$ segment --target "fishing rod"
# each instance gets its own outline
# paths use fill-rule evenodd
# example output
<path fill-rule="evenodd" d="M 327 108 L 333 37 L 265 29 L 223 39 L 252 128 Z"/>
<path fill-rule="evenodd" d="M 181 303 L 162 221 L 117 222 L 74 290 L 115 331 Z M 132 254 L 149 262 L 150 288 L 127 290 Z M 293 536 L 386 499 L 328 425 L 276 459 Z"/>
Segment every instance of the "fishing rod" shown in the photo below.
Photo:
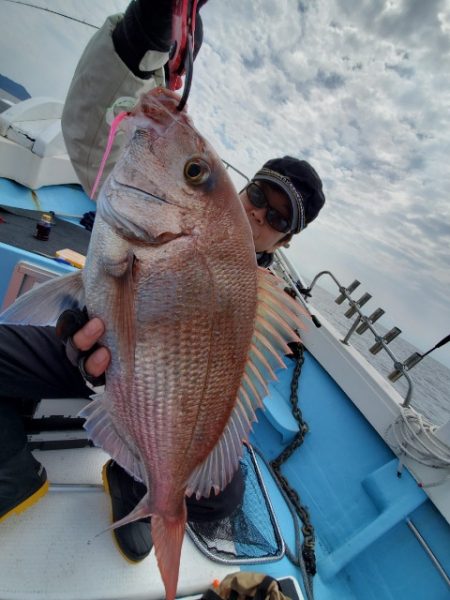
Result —
<path fill-rule="evenodd" d="M 46 12 L 51 13 L 88 26 L 99 30 L 99 27 L 86 21 L 72 17 L 63 13 L 41 6 L 32 4 L 18 0 L 3 0 L 3 1 L 25 6 Z"/>
<path fill-rule="evenodd" d="M 414 367 L 420 362 L 427 356 L 437 349 L 440 348 L 450 342 L 450 334 L 448 334 L 430 349 L 424 353 L 415 352 L 408 357 L 403 363 L 395 363 L 394 365 L 395 369 L 388 375 L 388 379 L 393 382 L 397 381 L 405 372 L 410 370 Z"/>
<path fill-rule="evenodd" d="M 179 90 L 182 86 L 182 76 L 185 75 L 185 82 L 182 97 L 178 106 L 178 110 L 182 111 L 187 101 L 192 83 L 193 71 L 193 59 L 194 39 L 198 0 L 176 0 L 174 4 L 174 9 L 172 23 L 172 29 L 173 41 L 169 56 L 168 69 L 169 74 L 168 81 L 168 88 L 173 91 Z"/>
<path fill-rule="evenodd" d="M 422 359 L 426 356 L 428 355 L 435 350 L 443 346 L 449 342 L 450 342 L 450 334 L 449 334 L 445 337 L 433 347 L 423 354 L 421 356 Z"/>

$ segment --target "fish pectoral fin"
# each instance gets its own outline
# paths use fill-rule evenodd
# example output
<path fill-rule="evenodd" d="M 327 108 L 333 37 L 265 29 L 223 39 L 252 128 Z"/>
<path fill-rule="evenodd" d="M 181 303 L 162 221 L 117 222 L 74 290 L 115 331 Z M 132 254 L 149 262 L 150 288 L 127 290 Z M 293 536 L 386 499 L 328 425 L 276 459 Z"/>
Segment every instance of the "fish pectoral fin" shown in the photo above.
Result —
<path fill-rule="evenodd" d="M 108 275 L 115 278 L 121 278 L 126 274 L 131 271 L 135 258 L 133 253 L 130 248 L 126 248 L 126 250 L 122 254 L 118 254 L 114 256 L 104 256 L 102 257 L 104 272 Z"/>
<path fill-rule="evenodd" d="M 257 419 L 256 412 L 258 408 L 263 408 L 263 400 L 268 392 L 268 382 L 276 378 L 275 369 L 286 368 L 282 358 L 285 354 L 291 354 L 288 342 L 301 341 L 295 329 L 306 328 L 301 317 L 310 318 L 304 309 L 285 292 L 283 282 L 269 273 L 266 269 L 258 269 L 258 302 L 255 329 L 241 383 L 233 410 L 226 426 L 216 445 L 205 460 L 194 470 L 189 479 L 186 494 L 191 495 L 195 493 L 197 498 L 210 496 L 211 489 L 218 493 L 226 487 L 233 477 L 243 453 L 243 442 L 247 440 L 253 424 Z"/>
<path fill-rule="evenodd" d="M 96 446 L 101 448 L 106 452 L 130 474 L 136 479 L 141 481 L 145 481 L 145 475 L 143 467 L 136 450 L 131 448 L 120 436 L 106 408 L 108 402 L 106 393 L 93 395 L 93 400 L 82 409 L 78 416 L 85 418 L 84 428 L 87 430 L 88 436 Z"/>
<path fill-rule="evenodd" d="M 174 600 L 176 596 L 176 591 L 178 579 L 182 544 L 184 536 L 187 514 L 185 502 L 183 500 L 183 509 L 178 518 L 170 519 L 165 518 L 156 514 L 152 516 L 151 525 L 152 536 L 154 543 L 156 556 L 158 565 L 165 588 L 166 600 Z"/>
<path fill-rule="evenodd" d="M 85 296 L 81 271 L 55 278 L 35 287 L 28 292 L 20 296 L 13 304 L 0 314 L 0 323 L 31 325 L 47 325 L 55 323 L 62 312 L 67 309 L 83 308 L 85 304 Z"/>

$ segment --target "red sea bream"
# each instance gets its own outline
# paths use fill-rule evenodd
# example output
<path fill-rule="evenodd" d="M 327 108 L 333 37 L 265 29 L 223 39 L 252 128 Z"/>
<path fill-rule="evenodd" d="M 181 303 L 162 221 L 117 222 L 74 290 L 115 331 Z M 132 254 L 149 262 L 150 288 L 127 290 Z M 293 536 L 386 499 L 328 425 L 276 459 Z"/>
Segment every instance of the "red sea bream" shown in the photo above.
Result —
<path fill-rule="evenodd" d="M 3 321 L 42 322 L 41 310 L 35 306 L 44 298 L 48 315 L 54 317 L 67 306 L 86 305 L 90 316 L 99 316 L 107 327 L 102 343 L 111 350 L 112 358 L 107 374 L 104 394 L 98 394 L 83 412 L 89 437 L 128 471 L 146 484 L 148 492 L 134 511 L 115 526 L 149 515 L 157 560 L 169 600 L 175 599 L 181 550 L 186 520 L 185 495 L 207 496 L 224 488 L 235 473 L 245 440 L 274 369 L 284 365 L 280 357 L 289 351 L 286 343 L 299 339 L 293 330 L 301 326 L 299 307 L 285 292 L 275 276 L 257 267 L 251 230 L 241 203 L 220 158 L 194 127 L 185 110 L 177 111 L 178 96 L 159 88 L 145 95 L 126 121 L 129 138 L 116 165 L 100 191 L 96 220 L 84 271 L 55 280 L 22 298 L 3 317 Z"/>

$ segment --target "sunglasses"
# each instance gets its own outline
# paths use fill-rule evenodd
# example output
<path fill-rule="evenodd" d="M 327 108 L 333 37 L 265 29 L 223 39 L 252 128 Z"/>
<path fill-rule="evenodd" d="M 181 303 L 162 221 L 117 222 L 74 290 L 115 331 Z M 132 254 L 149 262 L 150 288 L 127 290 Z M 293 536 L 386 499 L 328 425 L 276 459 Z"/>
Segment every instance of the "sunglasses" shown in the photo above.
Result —
<path fill-rule="evenodd" d="M 254 207 L 259 208 L 267 208 L 266 217 L 267 222 L 272 228 L 281 233 L 288 233 L 291 229 L 291 220 L 282 215 L 278 210 L 270 205 L 263 190 L 254 182 L 250 182 L 245 189 L 249 200 Z"/>

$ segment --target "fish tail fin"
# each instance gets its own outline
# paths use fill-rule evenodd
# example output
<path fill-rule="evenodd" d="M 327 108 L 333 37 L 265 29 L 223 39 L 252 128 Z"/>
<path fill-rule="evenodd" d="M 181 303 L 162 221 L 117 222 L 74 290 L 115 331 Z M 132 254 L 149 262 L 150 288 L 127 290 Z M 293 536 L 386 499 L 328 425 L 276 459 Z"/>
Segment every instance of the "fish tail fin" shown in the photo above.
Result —
<path fill-rule="evenodd" d="M 183 507 L 182 511 L 176 519 L 169 519 L 156 515 L 152 515 L 151 525 L 156 557 L 161 575 L 165 588 L 166 596 L 166 600 L 175 600 L 179 572 L 181 549 L 184 536 L 187 514 L 185 501 L 183 499 Z"/>

